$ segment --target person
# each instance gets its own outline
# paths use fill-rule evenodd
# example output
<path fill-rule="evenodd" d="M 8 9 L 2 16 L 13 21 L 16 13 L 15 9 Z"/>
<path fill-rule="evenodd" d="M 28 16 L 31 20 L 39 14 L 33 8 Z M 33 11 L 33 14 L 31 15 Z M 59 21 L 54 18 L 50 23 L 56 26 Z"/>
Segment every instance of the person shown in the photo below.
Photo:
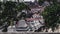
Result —
<path fill-rule="evenodd" d="M 7 32 L 8 25 L 7 21 L 5 24 L 4 22 L 4 26 L 2 32 Z"/>

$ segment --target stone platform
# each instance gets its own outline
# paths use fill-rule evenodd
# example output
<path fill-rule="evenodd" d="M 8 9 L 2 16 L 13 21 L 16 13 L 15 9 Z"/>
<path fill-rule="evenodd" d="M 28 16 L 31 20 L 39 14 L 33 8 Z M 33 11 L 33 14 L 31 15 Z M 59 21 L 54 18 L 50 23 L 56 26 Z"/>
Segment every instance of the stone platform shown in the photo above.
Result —
<path fill-rule="evenodd" d="M 46 33 L 40 32 L 0 32 L 0 34 L 60 34 L 59 32 L 53 32 L 51 33 L 47 32 L 49 33 L 45 32 Z"/>

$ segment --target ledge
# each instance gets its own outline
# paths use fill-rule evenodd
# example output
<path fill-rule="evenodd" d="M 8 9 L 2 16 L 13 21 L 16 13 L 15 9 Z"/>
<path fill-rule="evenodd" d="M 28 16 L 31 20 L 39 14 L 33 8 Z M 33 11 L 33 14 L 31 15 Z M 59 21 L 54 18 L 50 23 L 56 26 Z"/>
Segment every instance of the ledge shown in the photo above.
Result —
<path fill-rule="evenodd" d="M 0 34 L 60 34 L 60 32 L 0 32 Z"/>

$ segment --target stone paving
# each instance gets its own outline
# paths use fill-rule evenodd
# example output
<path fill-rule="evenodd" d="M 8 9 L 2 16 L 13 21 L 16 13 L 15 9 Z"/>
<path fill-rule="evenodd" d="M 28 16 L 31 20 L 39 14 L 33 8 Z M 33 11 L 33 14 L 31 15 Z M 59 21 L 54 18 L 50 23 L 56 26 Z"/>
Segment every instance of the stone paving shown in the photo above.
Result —
<path fill-rule="evenodd" d="M 54 33 L 56 32 L 52 33 L 50 33 L 44 32 L 46 33 L 40 32 L 28 32 L 30 33 L 24 32 L 0 32 L 0 34 L 60 34 L 60 33 Z"/>

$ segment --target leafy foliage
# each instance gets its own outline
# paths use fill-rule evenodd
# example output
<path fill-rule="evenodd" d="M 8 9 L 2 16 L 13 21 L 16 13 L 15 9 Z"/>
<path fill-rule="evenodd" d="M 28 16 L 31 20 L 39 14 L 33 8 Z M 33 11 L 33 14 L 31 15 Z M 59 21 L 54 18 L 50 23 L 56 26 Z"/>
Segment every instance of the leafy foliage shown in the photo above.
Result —
<path fill-rule="evenodd" d="M 39 5 L 42 5 L 45 0 L 38 0 Z"/>
<path fill-rule="evenodd" d="M 17 16 L 18 12 L 20 12 L 24 9 L 28 9 L 27 5 L 26 5 L 23 3 L 18 3 L 20 4 L 10 1 L 5 2 L 7 3 L 0 3 L 0 8 L 2 4 L 3 5 L 3 9 L 1 14 L 0 15 L 0 25 L 3 25 L 3 23 L 8 22 L 7 24 L 8 24 L 6 28 L 11 24 L 12 21 L 12 24 L 14 20 L 15 21 L 19 18 Z M 24 17 L 23 13 L 21 13 L 23 14 L 19 16 L 22 16 L 23 15 L 23 17 Z M 5 31 L 5 30 L 6 29 L 2 30 Z M 24 14 L 25 14 L 25 13 L 24 12 Z M 20 17 L 20 18 L 21 18 L 22 17 Z"/>
<path fill-rule="evenodd" d="M 2 6 L 1 8 L 2 2 L 0 2 L 0 10 L 2 10 Z"/>
<path fill-rule="evenodd" d="M 45 10 L 42 15 L 43 15 L 43 16 L 45 20 L 46 27 L 50 28 L 51 26 L 52 29 L 58 25 L 60 20 L 59 21 L 60 15 L 60 9 L 59 11 L 60 7 L 60 4 L 54 3 L 54 4 L 45 8 Z"/>

